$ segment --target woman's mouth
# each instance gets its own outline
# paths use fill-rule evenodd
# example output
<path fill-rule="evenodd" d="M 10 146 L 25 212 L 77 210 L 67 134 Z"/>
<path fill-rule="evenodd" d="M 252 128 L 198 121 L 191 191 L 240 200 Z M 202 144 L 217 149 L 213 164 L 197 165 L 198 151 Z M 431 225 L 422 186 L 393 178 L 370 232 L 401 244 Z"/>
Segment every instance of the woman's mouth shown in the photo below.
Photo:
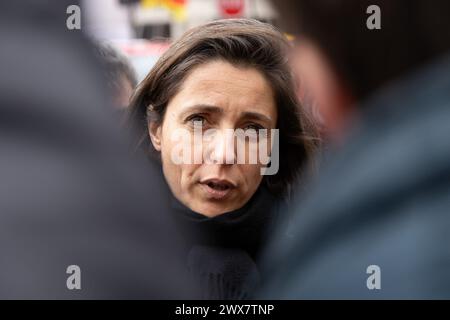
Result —
<path fill-rule="evenodd" d="M 227 180 L 211 179 L 207 179 L 209 180 L 204 180 L 200 182 L 201 185 L 209 197 L 218 200 L 224 199 L 226 196 L 230 194 L 232 190 L 236 188 L 236 186 L 231 182 Z"/>

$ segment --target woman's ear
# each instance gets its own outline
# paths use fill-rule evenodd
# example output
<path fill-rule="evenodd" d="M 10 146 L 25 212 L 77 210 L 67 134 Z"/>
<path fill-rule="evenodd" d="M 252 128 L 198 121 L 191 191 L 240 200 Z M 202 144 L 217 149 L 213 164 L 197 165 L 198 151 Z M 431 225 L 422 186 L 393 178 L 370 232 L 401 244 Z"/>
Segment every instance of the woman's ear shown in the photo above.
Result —
<path fill-rule="evenodd" d="M 148 127 L 148 132 L 152 143 L 154 148 L 159 152 L 161 151 L 161 125 L 156 123 L 157 122 L 149 122 Z"/>

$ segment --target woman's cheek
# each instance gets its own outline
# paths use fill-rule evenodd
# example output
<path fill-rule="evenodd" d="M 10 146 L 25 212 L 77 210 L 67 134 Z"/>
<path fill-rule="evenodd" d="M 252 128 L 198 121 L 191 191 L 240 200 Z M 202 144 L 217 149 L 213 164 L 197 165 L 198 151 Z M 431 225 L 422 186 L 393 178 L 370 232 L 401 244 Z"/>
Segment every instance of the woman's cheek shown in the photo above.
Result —
<path fill-rule="evenodd" d="M 261 166 L 253 164 L 254 165 L 241 165 L 241 171 L 244 177 L 244 182 L 245 182 L 242 191 L 246 192 L 254 192 L 259 186 L 262 180 L 262 175 L 261 177 L 260 170 Z"/>

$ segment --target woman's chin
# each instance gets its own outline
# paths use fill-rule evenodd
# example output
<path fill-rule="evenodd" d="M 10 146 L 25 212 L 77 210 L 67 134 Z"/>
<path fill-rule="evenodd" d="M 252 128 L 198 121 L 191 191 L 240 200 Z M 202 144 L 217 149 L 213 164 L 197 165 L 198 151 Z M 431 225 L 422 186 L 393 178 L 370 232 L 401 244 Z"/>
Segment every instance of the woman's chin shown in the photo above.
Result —
<path fill-rule="evenodd" d="M 202 200 L 200 200 L 196 203 L 191 203 L 188 207 L 193 211 L 199 214 L 203 215 L 207 217 L 214 217 L 225 214 L 234 210 L 238 209 L 238 206 L 231 204 L 227 201 L 223 201 L 212 198 L 206 198 L 202 197 Z"/>
<path fill-rule="evenodd" d="M 226 207 L 216 204 L 202 203 L 201 205 L 192 207 L 190 209 L 199 214 L 203 215 L 207 217 L 214 217 L 225 214 L 233 210 L 232 208 L 231 210 Z"/>
<path fill-rule="evenodd" d="M 195 196 L 197 200 L 190 203 L 188 207 L 193 211 L 208 217 L 213 217 L 221 215 L 239 208 L 238 205 L 233 200 L 236 192 L 239 192 L 234 188 L 230 188 L 222 190 L 218 190 L 211 187 L 206 184 L 200 184 L 199 182 L 197 191 Z M 195 197 L 190 197 L 192 199 Z"/>

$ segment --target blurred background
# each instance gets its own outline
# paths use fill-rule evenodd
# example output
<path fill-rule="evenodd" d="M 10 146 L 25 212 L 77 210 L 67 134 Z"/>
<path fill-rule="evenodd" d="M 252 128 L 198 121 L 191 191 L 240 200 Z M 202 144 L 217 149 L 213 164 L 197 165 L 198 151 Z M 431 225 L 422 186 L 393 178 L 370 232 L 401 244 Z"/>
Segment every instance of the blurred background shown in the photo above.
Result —
<path fill-rule="evenodd" d="M 108 41 L 128 57 L 136 71 L 138 83 L 142 80 L 159 57 L 168 47 L 171 41 L 181 36 L 186 30 L 209 21 L 226 18 L 251 18 L 277 25 L 277 15 L 270 1 L 266 0 L 101 0 L 91 1 L 85 0 L 81 2 L 82 20 L 82 27 L 87 34 L 95 39 Z"/>

